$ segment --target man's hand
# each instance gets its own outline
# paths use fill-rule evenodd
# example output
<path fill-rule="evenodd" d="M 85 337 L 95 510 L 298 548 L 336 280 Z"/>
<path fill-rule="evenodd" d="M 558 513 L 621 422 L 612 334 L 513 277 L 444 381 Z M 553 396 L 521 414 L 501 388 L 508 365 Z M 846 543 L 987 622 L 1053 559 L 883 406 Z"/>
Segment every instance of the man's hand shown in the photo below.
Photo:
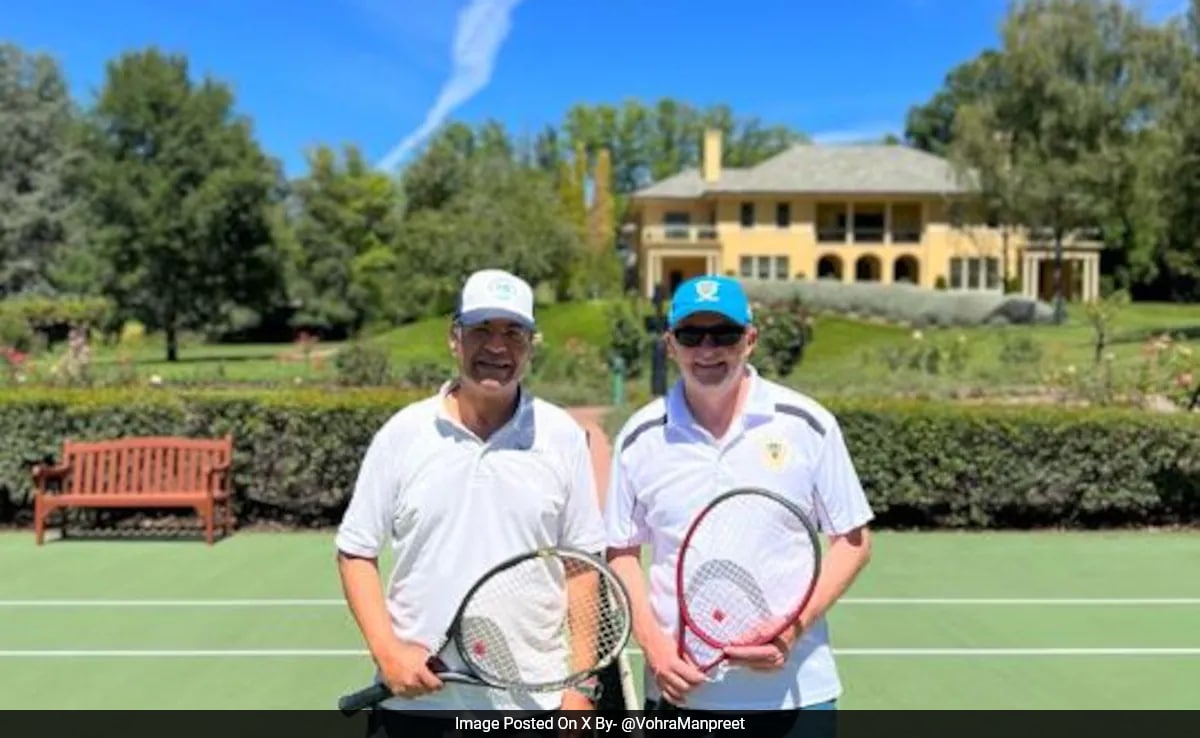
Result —
<path fill-rule="evenodd" d="M 764 643 L 762 641 L 771 634 L 780 629 L 781 619 L 774 619 L 766 622 L 737 639 L 734 645 L 727 646 L 723 650 L 731 663 L 757 670 L 774 670 L 782 668 L 785 664 L 792 648 L 801 631 L 800 623 L 793 623 L 791 627 L 784 628 L 781 634 Z"/>
<path fill-rule="evenodd" d="M 408 698 L 418 697 L 439 690 L 444 684 L 428 667 L 429 652 L 424 647 L 395 640 L 394 644 L 376 658 L 385 684 L 397 695 Z"/>
<path fill-rule="evenodd" d="M 707 676 L 689 659 L 684 658 L 679 655 L 675 646 L 669 638 L 663 637 L 656 642 L 654 647 L 646 650 L 646 661 L 662 694 L 668 701 L 678 705 L 685 704 L 686 694 L 698 685 L 707 682 Z"/>
<path fill-rule="evenodd" d="M 569 689 L 564 693 L 561 705 L 561 709 L 565 711 L 591 711 L 595 710 L 595 706 L 588 697 L 578 692 Z"/>

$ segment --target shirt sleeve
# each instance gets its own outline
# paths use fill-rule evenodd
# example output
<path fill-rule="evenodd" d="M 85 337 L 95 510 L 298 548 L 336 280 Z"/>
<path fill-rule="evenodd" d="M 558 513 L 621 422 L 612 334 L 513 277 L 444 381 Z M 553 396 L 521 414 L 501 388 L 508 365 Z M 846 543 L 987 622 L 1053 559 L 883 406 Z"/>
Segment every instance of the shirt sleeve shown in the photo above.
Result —
<path fill-rule="evenodd" d="M 586 433 L 581 430 L 575 437 L 568 463 L 570 471 L 569 486 L 561 532 L 562 545 L 577 548 L 589 553 L 602 553 L 604 548 L 604 532 L 590 447 Z"/>
<path fill-rule="evenodd" d="M 609 548 L 623 548 L 644 545 L 649 539 L 649 532 L 644 519 L 644 509 L 639 503 L 636 492 L 629 480 L 627 467 L 620 451 L 624 437 L 620 436 L 614 446 L 614 454 L 612 460 L 609 487 L 606 497 L 605 521 L 607 544 Z"/>
<path fill-rule="evenodd" d="M 821 527 L 835 534 L 844 534 L 871 521 L 874 516 L 843 437 L 840 425 L 835 420 L 828 429 L 816 470 L 815 479 L 816 494 L 820 509 Z"/>
<path fill-rule="evenodd" d="M 337 549 L 349 555 L 376 558 L 390 541 L 392 524 L 399 481 L 394 471 L 394 461 L 402 456 L 384 430 L 374 436 L 362 461 L 350 502 L 339 526 L 335 540 Z"/>

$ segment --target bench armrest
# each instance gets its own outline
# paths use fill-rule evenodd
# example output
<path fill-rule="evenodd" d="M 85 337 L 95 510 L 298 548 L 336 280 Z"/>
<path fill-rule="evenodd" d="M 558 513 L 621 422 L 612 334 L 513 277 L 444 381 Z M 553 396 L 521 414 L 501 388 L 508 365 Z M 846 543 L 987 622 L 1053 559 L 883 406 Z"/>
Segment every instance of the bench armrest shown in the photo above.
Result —
<path fill-rule="evenodd" d="M 51 466 L 39 464 L 33 466 L 31 470 L 35 489 L 35 494 L 45 494 L 49 491 L 46 488 L 48 482 L 55 481 L 63 482 L 69 477 L 71 470 L 70 466 L 65 464 Z"/>
<path fill-rule="evenodd" d="M 206 465 L 204 470 L 209 482 L 208 488 L 211 492 L 220 489 L 224 491 L 228 491 L 230 480 L 229 470 L 231 466 L 229 462 L 223 462 L 215 465 Z M 212 482 L 214 477 L 218 478 L 218 483 L 214 486 Z"/>

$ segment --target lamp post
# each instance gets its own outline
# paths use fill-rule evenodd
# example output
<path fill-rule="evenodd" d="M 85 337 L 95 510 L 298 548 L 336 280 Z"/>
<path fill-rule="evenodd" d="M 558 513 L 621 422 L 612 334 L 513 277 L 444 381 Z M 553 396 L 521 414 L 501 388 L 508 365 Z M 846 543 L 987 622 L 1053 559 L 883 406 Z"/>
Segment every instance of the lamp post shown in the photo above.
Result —
<path fill-rule="evenodd" d="M 654 287 L 653 300 L 655 311 L 654 316 L 646 318 L 646 330 L 654 336 L 654 342 L 652 350 L 650 383 L 652 396 L 659 397 L 666 395 L 667 374 L 666 369 L 666 349 L 663 334 L 666 328 L 666 319 L 663 313 L 664 293 L 663 287 L 661 282 Z"/>

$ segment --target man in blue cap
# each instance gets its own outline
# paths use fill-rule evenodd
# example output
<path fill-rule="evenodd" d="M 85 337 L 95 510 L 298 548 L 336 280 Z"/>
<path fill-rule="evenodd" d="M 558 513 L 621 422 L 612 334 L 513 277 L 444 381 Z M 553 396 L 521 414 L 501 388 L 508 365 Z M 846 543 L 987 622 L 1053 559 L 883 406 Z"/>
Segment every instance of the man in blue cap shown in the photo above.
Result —
<path fill-rule="evenodd" d="M 634 610 L 634 635 L 645 653 L 647 710 L 664 700 L 680 709 L 729 712 L 763 712 L 764 717 L 747 719 L 752 735 L 800 735 L 800 710 L 833 709 L 842 689 L 829 641 L 824 613 L 841 597 L 870 557 L 869 522 L 873 516 L 835 417 L 812 398 L 760 376 L 749 361 L 758 339 L 748 298 L 737 279 L 704 275 L 681 284 L 671 302 L 666 338 L 668 354 L 679 368 L 680 379 L 666 394 L 636 411 L 614 441 L 614 459 L 605 512 L 608 558 L 629 589 Z M 674 568 L 681 543 L 694 516 L 718 494 L 741 485 L 763 487 L 783 494 L 807 511 L 830 538 L 816 591 L 792 628 L 773 644 L 728 650 L 730 660 L 706 674 L 677 649 L 678 609 Z M 654 555 L 646 578 L 641 572 L 640 547 L 650 544 Z"/>

